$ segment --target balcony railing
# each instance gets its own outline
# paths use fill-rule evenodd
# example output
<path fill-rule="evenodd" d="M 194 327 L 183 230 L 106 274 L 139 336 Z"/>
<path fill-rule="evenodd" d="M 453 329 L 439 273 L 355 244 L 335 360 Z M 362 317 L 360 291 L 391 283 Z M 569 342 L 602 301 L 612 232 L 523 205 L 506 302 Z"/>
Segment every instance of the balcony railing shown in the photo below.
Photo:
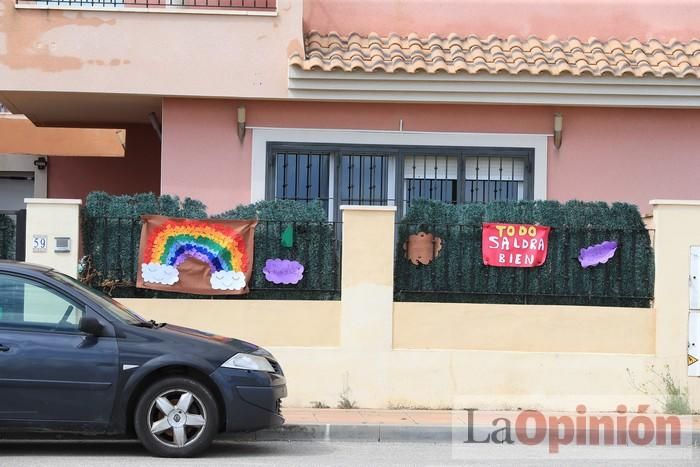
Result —
<path fill-rule="evenodd" d="M 246 12 L 276 12 L 277 0 L 46 0 L 42 1 L 32 0 L 16 0 L 16 5 L 23 7 L 50 8 L 94 8 L 117 9 L 181 9 L 204 10 L 213 9 Z"/>

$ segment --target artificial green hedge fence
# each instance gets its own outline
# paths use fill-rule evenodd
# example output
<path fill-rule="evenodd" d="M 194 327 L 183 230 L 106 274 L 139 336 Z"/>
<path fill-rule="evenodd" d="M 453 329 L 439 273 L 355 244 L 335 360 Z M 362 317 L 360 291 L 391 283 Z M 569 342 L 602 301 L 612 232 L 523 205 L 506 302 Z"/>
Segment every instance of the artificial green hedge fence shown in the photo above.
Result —
<path fill-rule="evenodd" d="M 16 233 L 15 224 L 9 216 L 0 213 L 0 259 L 15 259 L 15 248 L 16 244 L 15 237 Z"/>
<path fill-rule="evenodd" d="M 335 299 L 339 299 L 339 284 L 340 254 L 338 224 L 328 223 L 326 212 L 319 202 L 306 203 L 289 200 L 266 200 L 247 205 L 243 205 L 213 217 L 224 219 L 259 219 L 255 234 L 254 273 L 251 284 L 252 298 Z M 262 271 L 267 259 L 275 258 L 295 260 L 304 265 L 304 275 L 300 283 L 291 285 L 272 284 L 266 280 Z M 293 238 L 292 247 L 283 246 L 281 240 L 282 234 L 285 229 L 291 229 Z"/>
<path fill-rule="evenodd" d="M 260 219 L 255 234 L 254 265 L 251 292 L 248 296 L 217 296 L 213 298 L 251 298 L 338 299 L 339 250 L 333 225 L 326 222 L 327 216 L 320 204 L 277 200 L 243 205 L 213 217 L 221 219 Z M 104 290 L 116 297 L 203 298 L 194 296 L 135 288 L 141 226 L 140 215 L 151 214 L 200 219 L 208 217 L 205 204 L 189 198 L 183 199 L 166 195 L 158 197 L 151 193 L 133 195 L 116 196 L 101 192 L 93 192 L 88 195 L 83 213 L 83 233 L 84 257 L 81 263 L 81 277 L 84 282 Z M 305 266 L 304 278 L 298 285 L 278 285 L 267 282 L 262 271 L 267 258 L 295 259 Z M 289 226 L 294 230 L 294 240 L 290 249 L 281 245 L 281 232 Z"/>
<path fill-rule="evenodd" d="M 436 301 L 490 303 L 519 303 L 649 307 L 653 292 L 654 263 L 650 237 L 636 206 L 623 203 L 612 203 L 571 201 L 564 204 L 554 201 L 497 202 L 486 204 L 454 205 L 428 200 L 416 200 L 411 206 L 399 225 L 395 261 L 395 298 L 399 301 Z M 500 222 L 551 225 L 547 260 L 543 266 L 534 268 L 509 268 L 487 267 L 482 264 L 481 222 Z M 430 264 L 415 266 L 405 256 L 403 246 L 409 236 L 422 231 L 442 238 L 442 249 Z M 618 250 L 608 263 L 585 269 L 580 266 L 578 259 L 580 249 L 607 240 L 618 241 Z"/>
<path fill-rule="evenodd" d="M 80 265 L 81 279 L 86 283 L 102 289 L 115 296 L 128 297 L 167 296 L 162 293 L 158 294 L 135 289 L 141 227 L 140 216 L 147 214 L 158 214 L 176 217 L 203 218 L 207 217 L 205 204 L 188 198 L 183 201 L 176 197 L 167 195 L 157 196 L 152 193 L 129 195 L 112 195 L 102 192 L 92 192 L 87 196 L 82 215 L 83 258 Z"/>

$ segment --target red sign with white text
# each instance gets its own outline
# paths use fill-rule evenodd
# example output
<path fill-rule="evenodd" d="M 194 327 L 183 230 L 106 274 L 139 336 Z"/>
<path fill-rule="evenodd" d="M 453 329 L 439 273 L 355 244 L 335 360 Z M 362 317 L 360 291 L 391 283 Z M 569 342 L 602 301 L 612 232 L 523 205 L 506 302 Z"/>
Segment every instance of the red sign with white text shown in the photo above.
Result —
<path fill-rule="evenodd" d="M 482 231 L 482 254 L 484 264 L 488 266 L 505 267 L 535 267 L 540 266 L 546 261 L 548 246 L 548 236 L 551 228 L 547 226 L 520 224 L 492 223 L 484 223 Z"/>

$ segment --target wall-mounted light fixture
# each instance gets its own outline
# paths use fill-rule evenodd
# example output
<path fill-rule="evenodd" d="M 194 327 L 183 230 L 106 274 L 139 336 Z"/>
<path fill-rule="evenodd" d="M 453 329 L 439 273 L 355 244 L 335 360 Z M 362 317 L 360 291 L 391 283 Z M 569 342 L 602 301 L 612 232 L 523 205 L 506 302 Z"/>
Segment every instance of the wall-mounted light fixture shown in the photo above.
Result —
<path fill-rule="evenodd" d="M 239 106 L 237 109 L 237 129 L 239 138 L 242 143 L 245 135 L 246 129 L 246 110 L 245 106 Z"/>
<path fill-rule="evenodd" d="M 33 165 L 39 170 L 45 170 L 48 164 L 48 162 L 47 158 L 42 156 L 34 160 Z"/>
<path fill-rule="evenodd" d="M 557 150 L 561 147 L 562 141 L 563 119 L 562 114 L 558 112 L 554 114 L 554 144 Z"/>
<path fill-rule="evenodd" d="M 155 112 L 151 112 L 148 116 L 149 121 L 152 127 L 156 133 L 160 141 L 162 141 L 162 126 Z"/>

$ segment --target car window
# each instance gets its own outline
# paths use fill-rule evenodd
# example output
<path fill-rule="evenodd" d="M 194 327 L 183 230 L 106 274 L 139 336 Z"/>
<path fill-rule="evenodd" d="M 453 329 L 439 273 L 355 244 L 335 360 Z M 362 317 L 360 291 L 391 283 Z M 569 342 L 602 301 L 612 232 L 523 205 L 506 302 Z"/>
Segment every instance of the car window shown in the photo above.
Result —
<path fill-rule="evenodd" d="M 97 290 L 91 288 L 71 277 L 61 273 L 52 270 L 47 272 L 46 275 L 49 276 L 65 285 L 70 287 L 94 300 L 98 305 L 122 321 L 128 324 L 135 324 L 147 321 L 136 313 L 126 307 L 112 298 Z"/>
<path fill-rule="evenodd" d="M 86 314 L 83 306 L 39 282 L 26 278 L 4 274 L 0 274 L 0 327 L 65 332 L 78 332 L 80 319 Z"/>

